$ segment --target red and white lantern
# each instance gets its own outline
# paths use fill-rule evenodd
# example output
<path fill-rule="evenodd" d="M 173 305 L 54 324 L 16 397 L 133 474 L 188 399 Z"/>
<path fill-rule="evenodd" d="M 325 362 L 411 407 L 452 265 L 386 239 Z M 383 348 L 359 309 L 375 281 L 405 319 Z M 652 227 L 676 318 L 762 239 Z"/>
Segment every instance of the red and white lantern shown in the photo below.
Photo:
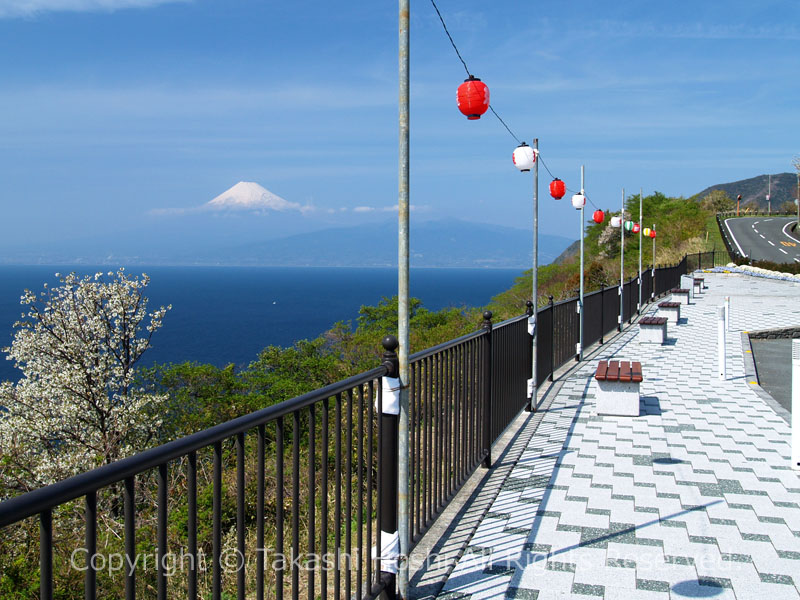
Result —
<path fill-rule="evenodd" d="M 470 120 L 476 120 L 488 110 L 490 101 L 490 95 L 488 86 L 470 74 L 470 77 L 459 86 L 457 93 L 457 104 L 460 111 Z"/>
<path fill-rule="evenodd" d="M 636 234 L 640 232 L 640 226 L 638 223 L 634 223 L 632 230 L 634 234 Z"/>
<path fill-rule="evenodd" d="M 566 192 L 565 184 L 561 179 L 555 178 L 550 184 L 550 193 L 553 198 L 557 200 L 562 199 Z"/>
<path fill-rule="evenodd" d="M 654 238 L 656 237 L 656 233 L 655 229 L 651 229 L 653 230 L 650 230 L 650 234 L 648 235 L 652 238 Z"/>
<path fill-rule="evenodd" d="M 618 216 L 613 216 L 610 221 L 610 225 L 615 228 L 617 228 L 621 227 L 622 223 L 622 217 Z"/>
<path fill-rule="evenodd" d="M 594 222 L 599 224 L 603 222 L 604 220 L 604 216 L 605 216 L 603 211 L 598 209 L 593 214 L 593 218 Z"/>
<path fill-rule="evenodd" d="M 582 194 L 576 194 L 572 196 L 571 201 L 574 208 L 578 210 L 582 209 L 586 203 L 586 197 Z"/>
<path fill-rule="evenodd" d="M 515 166 L 522 172 L 527 172 L 531 170 L 536 160 L 535 150 L 524 142 L 515 149 L 512 155 L 512 159 Z"/>

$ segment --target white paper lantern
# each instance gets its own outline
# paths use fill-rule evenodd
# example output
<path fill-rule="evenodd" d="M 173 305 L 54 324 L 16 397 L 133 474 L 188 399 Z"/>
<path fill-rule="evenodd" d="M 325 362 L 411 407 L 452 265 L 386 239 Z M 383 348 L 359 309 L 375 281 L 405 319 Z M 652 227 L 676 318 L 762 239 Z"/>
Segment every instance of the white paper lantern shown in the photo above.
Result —
<path fill-rule="evenodd" d="M 521 172 L 527 172 L 531 170 L 535 162 L 536 158 L 534 151 L 534 149 L 523 142 L 523 143 L 514 150 L 512 157 L 514 164 Z"/>
<path fill-rule="evenodd" d="M 582 193 L 573 195 L 571 200 L 572 204 L 575 209 L 580 209 L 584 207 L 586 203 L 586 198 Z"/>
<path fill-rule="evenodd" d="M 612 227 L 613 227 L 617 228 L 621 226 L 622 222 L 622 218 L 619 216 L 613 216 L 615 217 L 611 217 L 610 223 Z"/>

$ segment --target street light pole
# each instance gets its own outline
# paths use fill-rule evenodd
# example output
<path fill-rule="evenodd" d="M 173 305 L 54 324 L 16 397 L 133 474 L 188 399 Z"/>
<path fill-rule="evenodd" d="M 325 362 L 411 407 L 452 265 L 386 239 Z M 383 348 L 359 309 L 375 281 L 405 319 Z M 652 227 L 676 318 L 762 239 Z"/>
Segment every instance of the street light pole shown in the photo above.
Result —
<path fill-rule="evenodd" d="M 583 164 L 581 167 L 581 184 L 580 193 L 584 198 L 583 202 L 580 209 L 580 274 L 579 297 L 579 303 L 578 307 L 579 313 L 579 335 L 578 350 L 576 358 L 580 362 L 583 357 L 584 321 L 584 237 L 585 223 L 584 218 L 585 200 L 585 169 Z"/>
<path fill-rule="evenodd" d="M 624 303 L 624 214 L 625 194 L 624 187 L 622 190 L 622 199 L 620 219 L 620 229 L 621 233 L 620 244 L 620 284 L 619 289 L 620 305 L 618 329 L 621 333 L 623 325 Z"/>
<path fill-rule="evenodd" d="M 533 246 L 532 269 L 532 301 L 533 305 L 532 350 L 532 360 L 531 393 L 530 408 L 531 412 L 535 411 L 537 399 L 537 351 L 538 329 L 537 325 L 538 313 L 538 196 L 539 164 L 538 155 L 539 151 L 538 146 L 538 138 L 533 138 L 534 159 L 533 170 L 534 177 L 533 188 Z"/>
<path fill-rule="evenodd" d="M 407 557 L 410 549 L 409 522 L 409 365 L 409 160 L 409 111 L 410 107 L 409 92 L 409 54 L 410 0 L 399 0 L 399 175 L 398 198 L 399 227 L 398 254 L 398 347 L 400 397 L 398 487 L 398 533 L 400 549 L 400 558 L 398 566 L 398 585 L 401 598 L 407 598 L 409 574 Z"/>
<path fill-rule="evenodd" d="M 638 274 L 638 295 L 637 314 L 641 314 L 642 306 L 642 234 L 643 212 L 643 191 L 641 187 L 640 189 L 639 234 L 639 251 Z"/>

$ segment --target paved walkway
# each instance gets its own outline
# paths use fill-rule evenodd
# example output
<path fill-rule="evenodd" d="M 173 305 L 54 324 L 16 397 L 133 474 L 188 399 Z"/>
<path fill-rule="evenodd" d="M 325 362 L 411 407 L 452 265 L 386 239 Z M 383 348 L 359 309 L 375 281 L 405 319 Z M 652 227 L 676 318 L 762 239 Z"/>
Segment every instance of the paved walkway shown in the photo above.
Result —
<path fill-rule="evenodd" d="M 538 415 L 538 427 L 511 470 L 448 579 L 439 598 L 609 598 L 641 599 L 706 598 L 770 599 L 800 598 L 800 473 L 789 468 L 791 432 L 787 422 L 746 375 L 741 331 L 800 324 L 800 284 L 766 280 L 742 275 L 706 274 L 707 289 L 691 306 L 682 306 L 683 323 L 669 326 L 669 341 L 666 345 L 640 344 L 635 326 L 602 347 L 585 364 L 565 377 L 560 390 Z M 594 415 L 595 382 L 592 378 L 598 359 L 636 359 L 643 363 L 642 414 L 637 418 Z M 726 295 L 731 297 L 731 321 L 727 344 L 727 380 L 719 380 L 716 367 L 717 310 Z"/>

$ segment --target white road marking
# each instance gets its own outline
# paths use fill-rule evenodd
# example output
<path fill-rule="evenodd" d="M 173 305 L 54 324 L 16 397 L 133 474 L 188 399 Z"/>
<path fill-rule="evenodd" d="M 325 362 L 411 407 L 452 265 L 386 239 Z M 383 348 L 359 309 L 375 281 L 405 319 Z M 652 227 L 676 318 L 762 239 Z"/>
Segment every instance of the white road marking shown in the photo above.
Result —
<path fill-rule="evenodd" d="M 788 254 L 789 253 L 784 250 L 779 248 L 780 251 L 785 254 L 788 255 Z"/>
<path fill-rule="evenodd" d="M 731 238 L 734 242 L 736 246 L 739 251 L 740 255 L 745 256 L 746 256 L 742 248 L 739 244 L 734 235 L 730 227 L 728 221 L 731 219 L 726 219 L 725 224 L 727 228 Z"/>
<path fill-rule="evenodd" d="M 787 237 L 793 241 L 797 242 L 797 239 L 791 235 L 786 231 L 789 226 L 794 222 L 794 218 L 793 220 L 788 221 L 784 227 L 783 226 L 782 231 Z"/>
<path fill-rule="evenodd" d="M 772 241 L 768 240 L 767 240 L 770 245 L 774 247 L 775 245 Z"/>
<path fill-rule="evenodd" d="M 762 239 L 765 239 L 765 236 L 763 234 L 759 234 Z"/>
<path fill-rule="evenodd" d="M 800 263 L 800 259 L 796 258 L 793 259 L 793 260 L 799 263 Z"/>

